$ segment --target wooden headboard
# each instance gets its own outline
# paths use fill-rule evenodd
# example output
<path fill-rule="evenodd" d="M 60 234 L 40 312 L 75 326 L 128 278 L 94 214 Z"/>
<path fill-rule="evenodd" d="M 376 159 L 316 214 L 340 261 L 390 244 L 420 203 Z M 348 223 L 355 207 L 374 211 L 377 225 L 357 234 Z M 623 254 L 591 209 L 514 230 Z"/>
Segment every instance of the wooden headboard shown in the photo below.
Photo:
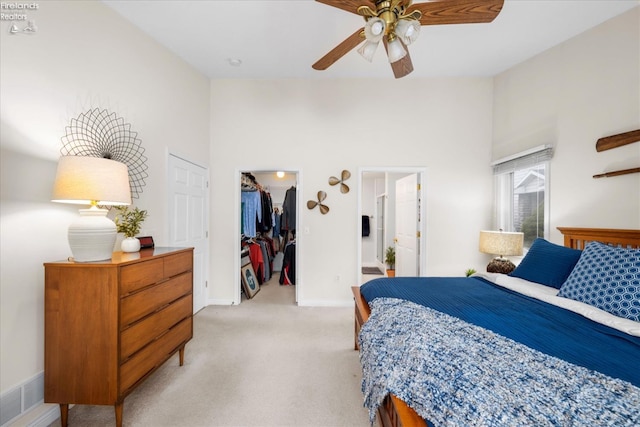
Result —
<path fill-rule="evenodd" d="M 556 227 L 564 236 L 564 246 L 582 250 L 588 242 L 595 241 L 607 244 L 629 248 L 640 248 L 640 230 L 585 228 Z"/>

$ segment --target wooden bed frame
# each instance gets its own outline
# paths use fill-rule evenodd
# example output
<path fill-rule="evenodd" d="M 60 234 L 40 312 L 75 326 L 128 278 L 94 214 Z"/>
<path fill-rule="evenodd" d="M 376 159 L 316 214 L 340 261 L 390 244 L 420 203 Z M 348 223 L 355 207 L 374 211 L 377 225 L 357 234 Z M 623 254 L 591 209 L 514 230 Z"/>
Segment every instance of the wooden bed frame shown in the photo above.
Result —
<path fill-rule="evenodd" d="M 595 241 L 630 248 L 640 248 L 640 230 L 557 227 L 564 236 L 564 246 L 582 250 L 588 242 Z M 380 424 L 385 427 L 418 427 L 427 426 L 426 422 L 418 414 L 399 398 L 391 394 L 384 399 L 382 404 L 378 409 L 378 419 Z M 355 302 L 355 324 L 354 349 L 359 351 L 358 336 L 361 326 L 368 320 L 370 313 L 369 306 L 361 294 L 359 286 L 353 286 L 352 290 Z"/>

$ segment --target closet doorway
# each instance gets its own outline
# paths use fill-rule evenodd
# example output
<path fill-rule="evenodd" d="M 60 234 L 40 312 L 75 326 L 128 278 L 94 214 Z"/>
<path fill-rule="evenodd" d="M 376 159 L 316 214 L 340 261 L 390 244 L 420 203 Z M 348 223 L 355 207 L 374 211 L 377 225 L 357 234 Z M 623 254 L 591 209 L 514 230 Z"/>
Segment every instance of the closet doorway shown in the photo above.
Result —
<path fill-rule="evenodd" d="M 295 286 L 295 303 L 298 299 L 300 284 L 297 273 L 298 257 L 297 231 L 299 227 L 300 197 L 300 172 L 294 169 L 239 169 L 237 173 L 238 193 L 237 216 L 238 234 L 236 256 L 239 274 L 235 289 L 234 304 L 239 304 L 248 298 L 247 292 L 252 293 L 244 279 L 249 261 L 257 282 L 270 286 Z M 256 293 L 250 298 L 260 303 L 260 292 Z"/>
<path fill-rule="evenodd" d="M 386 275 L 385 255 L 387 248 L 392 247 L 396 250 L 396 276 L 424 276 L 426 271 L 426 224 L 425 217 L 426 169 L 411 167 L 380 167 L 378 168 L 360 168 L 358 185 L 358 207 L 359 225 L 367 222 L 369 233 L 363 233 L 360 225 L 358 232 L 358 275 L 361 284 L 376 277 Z M 370 274 L 372 268 L 376 273 Z"/>

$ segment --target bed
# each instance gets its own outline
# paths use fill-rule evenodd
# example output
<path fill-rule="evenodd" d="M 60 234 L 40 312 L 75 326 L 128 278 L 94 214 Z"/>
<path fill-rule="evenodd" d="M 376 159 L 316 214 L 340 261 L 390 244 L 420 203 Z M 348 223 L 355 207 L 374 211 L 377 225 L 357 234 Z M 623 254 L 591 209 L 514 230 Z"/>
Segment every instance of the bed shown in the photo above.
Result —
<path fill-rule="evenodd" d="M 509 275 L 482 273 L 460 278 L 379 278 L 352 289 L 355 301 L 355 349 L 359 350 L 363 373 L 362 388 L 372 424 L 377 420 L 382 426 L 474 425 L 640 425 L 640 254 L 640 230 L 626 230 L 558 227 L 564 236 L 564 245 L 555 245 L 542 239 L 537 239 L 518 267 Z M 602 287 L 609 286 L 619 294 L 610 296 L 602 294 Z"/>

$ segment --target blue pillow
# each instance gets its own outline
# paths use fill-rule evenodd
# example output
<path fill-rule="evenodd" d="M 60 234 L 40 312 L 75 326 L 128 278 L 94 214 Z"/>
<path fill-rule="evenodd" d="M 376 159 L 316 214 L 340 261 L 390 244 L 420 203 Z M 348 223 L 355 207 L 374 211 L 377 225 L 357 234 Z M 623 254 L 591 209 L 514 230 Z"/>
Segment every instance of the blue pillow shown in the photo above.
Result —
<path fill-rule="evenodd" d="M 609 246 L 598 242 L 590 242 L 585 248 L 575 268 L 567 280 L 560 289 L 558 296 L 580 301 L 596 307 L 615 315 L 636 321 L 640 321 L 640 249 L 629 249 Z"/>
<path fill-rule="evenodd" d="M 559 289 L 569 276 L 580 257 L 582 251 L 554 244 L 541 238 L 537 238 L 532 245 L 522 261 L 509 275 L 530 281 Z"/>

